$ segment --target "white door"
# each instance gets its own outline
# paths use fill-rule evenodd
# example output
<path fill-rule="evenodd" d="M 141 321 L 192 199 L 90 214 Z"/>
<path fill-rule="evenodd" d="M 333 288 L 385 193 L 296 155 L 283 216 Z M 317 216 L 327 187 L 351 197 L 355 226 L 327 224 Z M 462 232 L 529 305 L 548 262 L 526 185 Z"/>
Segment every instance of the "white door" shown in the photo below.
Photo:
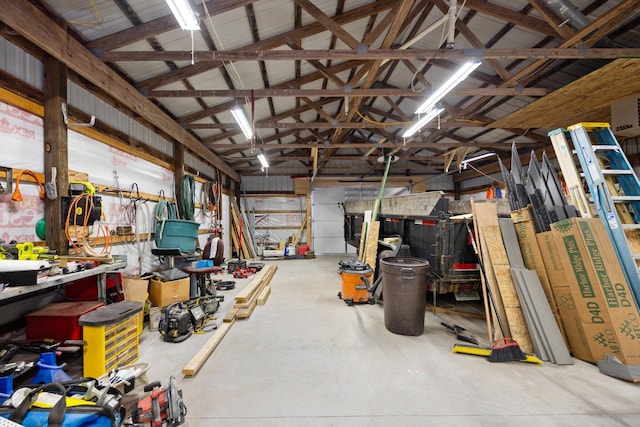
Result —
<path fill-rule="evenodd" d="M 345 244 L 344 231 L 344 217 L 341 205 L 344 201 L 344 188 L 320 188 L 312 190 L 312 221 L 313 249 L 316 254 L 333 254 L 356 253 L 356 249 L 350 246 Z"/>

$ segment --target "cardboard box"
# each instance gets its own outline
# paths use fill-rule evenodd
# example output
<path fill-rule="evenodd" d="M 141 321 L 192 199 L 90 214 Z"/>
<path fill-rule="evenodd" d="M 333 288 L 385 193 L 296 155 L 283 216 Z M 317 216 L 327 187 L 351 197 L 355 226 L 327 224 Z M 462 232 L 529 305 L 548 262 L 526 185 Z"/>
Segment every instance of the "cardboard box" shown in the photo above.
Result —
<path fill-rule="evenodd" d="M 149 287 L 149 299 L 154 306 L 163 307 L 167 306 L 175 302 L 184 302 L 188 300 L 190 295 L 190 278 L 188 277 L 182 279 L 170 281 L 161 281 L 155 278 L 151 279 Z"/>
<path fill-rule="evenodd" d="M 123 276 L 122 281 L 123 289 L 125 301 L 132 301 L 145 303 L 148 297 L 149 277 L 127 277 Z"/>
<path fill-rule="evenodd" d="M 566 335 L 567 345 L 573 356 L 579 359 L 595 363 L 595 359 L 591 353 L 590 349 L 587 342 L 580 317 L 577 312 L 575 302 L 573 298 L 558 249 L 551 231 L 548 232 L 538 233 L 536 237 L 538 241 L 540 252 L 544 262 L 549 281 L 558 309 L 558 313 Z"/>
<path fill-rule="evenodd" d="M 552 224 L 551 231 L 558 250 L 558 255 L 565 271 L 571 295 L 575 303 L 576 311 L 581 321 L 584 335 L 593 359 L 602 360 L 605 355 L 612 354 L 626 364 L 640 366 L 640 317 L 624 275 L 606 231 L 600 219 L 596 218 L 571 218 Z"/>
<path fill-rule="evenodd" d="M 588 362 L 595 363 L 596 361 L 588 344 L 582 321 L 576 309 L 576 304 L 574 300 L 569 286 L 553 287 L 554 295 L 558 304 L 559 314 L 566 336 L 568 343 L 568 347 L 574 357 Z"/>

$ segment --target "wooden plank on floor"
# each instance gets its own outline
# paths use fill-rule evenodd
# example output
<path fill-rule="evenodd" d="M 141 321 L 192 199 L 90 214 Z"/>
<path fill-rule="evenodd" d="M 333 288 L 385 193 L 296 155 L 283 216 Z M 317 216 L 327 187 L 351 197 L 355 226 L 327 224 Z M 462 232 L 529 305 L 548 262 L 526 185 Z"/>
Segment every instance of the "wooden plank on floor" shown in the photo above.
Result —
<path fill-rule="evenodd" d="M 257 304 L 261 306 L 265 305 L 271 292 L 271 286 L 268 285 L 264 287 L 262 291 L 259 295 L 257 300 Z"/>
<path fill-rule="evenodd" d="M 226 313 L 226 314 L 223 319 L 224 324 L 225 323 L 229 323 L 235 321 L 237 312 L 238 312 L 238 308 L 236 308 L 234 307 L 233 309 Z"/>
<path fill-rule="evenodd" d="M 235 321 L 235 319 L 228 323 L 224 323 L 217 328 L 215 332 L 186 365 L 183 369 L 183 375 L 188 376 L 194 376 L 198 372 L 229 330 Z"/>
<path fill-rule="evenodd" d="M 236 314 L 236 318 L 238 319 L 243 318 L 249 318 L 255 309 L 257 305 L 257 298 L 253 298 L 250 303 L 248 303 L 247 307 L 239 308 Z"/>
<path fill-rule="evenodd" d="M 252 279 L 235 297 L 235 301 L 240 303 L 247 302 L 260 286 L 262 282 L 264 277 L 271 268 L 276 266 L 266 266 L 252 278 Z"/>

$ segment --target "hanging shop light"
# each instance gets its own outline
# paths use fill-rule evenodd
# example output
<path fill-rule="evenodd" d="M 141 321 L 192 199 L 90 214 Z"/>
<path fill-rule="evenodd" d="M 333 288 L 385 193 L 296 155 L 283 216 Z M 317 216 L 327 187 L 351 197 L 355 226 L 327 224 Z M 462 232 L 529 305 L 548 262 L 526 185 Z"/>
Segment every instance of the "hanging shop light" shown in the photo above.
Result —
<path fill-rule="evenodd" d="M 251 125 L 250 125 L 248 120 L 245 115 L 244 112 L 240 106 L 237 106 L 231 109 L 231 113 L 241 129 L 247 139 L 251 139 L 253 134 Z"/>
<path fill-rule="evenodd" d="M 188 0 L 166 0 L 167 3 L 173 14 L 180 26 L 183 30 L 194 31 L 200 30 L 200 25 L 195 13 L 192 9 L 190 5 Z"/>
<path fill-rule="evenodd" d="M 267 158 L 263 153 L 259 153 L 257 156 L 257 157 L 261 164 L 263 168 L 267 168 L 269 167 L 269 163 Z"/>
<path fill-rule="evenodd" d="M 415 111 L 415 114 L 421 114 L 430 110 L 455 87 L 463 81 L 477 68 L 481 65 L 480 61 L 475 60 L 469 62 L 464 65 L 439 88 Z"/>
<path fill-rule="evenodd" d="M 426 114 L 412 126 L 401 136 L 404 138 L 410 137 L 423 127 L 427 123 L 435 118 L 444 111 L 444 108 L 438 107 L 434 107 Z"/>

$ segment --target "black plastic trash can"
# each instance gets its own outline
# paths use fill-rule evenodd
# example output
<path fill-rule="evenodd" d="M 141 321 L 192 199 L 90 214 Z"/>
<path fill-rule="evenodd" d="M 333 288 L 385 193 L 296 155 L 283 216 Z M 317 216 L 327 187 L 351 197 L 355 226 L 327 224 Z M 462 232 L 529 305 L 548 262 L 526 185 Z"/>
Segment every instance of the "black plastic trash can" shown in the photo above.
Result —
<path fill-rule="evenodd" d="M 384 317 L 386 328 L 392 333 L 411 336 L 420 336 L 424 331 L 424 324 L 426 304 L 426 280 L 429 263 L 426 259 L 411 257 L 388 257 L 380 260 L 380 264 L 382 277 Z"/>

